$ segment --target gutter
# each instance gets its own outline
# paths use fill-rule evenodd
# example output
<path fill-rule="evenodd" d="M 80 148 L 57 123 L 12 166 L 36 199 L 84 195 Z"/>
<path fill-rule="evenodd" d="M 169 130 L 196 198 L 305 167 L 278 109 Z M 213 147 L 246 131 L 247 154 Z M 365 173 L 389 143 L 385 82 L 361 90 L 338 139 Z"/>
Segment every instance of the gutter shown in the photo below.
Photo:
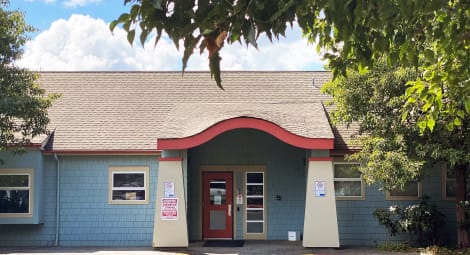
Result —
<path fill-rule="evenodd" d="M 54 158 L 56 161 L 57 167 L 56 165 L 57 174 L 56 172 L 57 177 L 56 184 L 56 221 L 55 240 L 55 245 L 56 247 L 59 246 L 59 231 L 60 217 L 59 212 L 60 214 L 60 163 L 59 158 L 56 153 L 55 155 L 54 153 Z"/>
<path fill-rule="evenodd" d="M 80 150 L 76 149 L 74 150 L 47 150 L 43 151 L 44 156 L 45 155 L 59 155 L 66 156 L 64 155 L 71 156 L 84 156 L 84 155 L 88 156 L 90 155 L 95 156 L 120 155 L 125 156 L 129 155 L 150 156 L 160 156 L 162 151 L 160 150 Z"/>

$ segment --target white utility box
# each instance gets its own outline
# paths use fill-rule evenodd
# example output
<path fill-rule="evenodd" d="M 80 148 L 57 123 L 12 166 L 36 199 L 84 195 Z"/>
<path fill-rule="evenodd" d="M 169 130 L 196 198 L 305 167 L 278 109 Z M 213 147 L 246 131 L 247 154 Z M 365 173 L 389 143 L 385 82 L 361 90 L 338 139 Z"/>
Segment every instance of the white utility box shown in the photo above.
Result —
<path fill-rule="evenodd" d="M 299 233 L 295 231 L 288 231 L 288 240 L 291 241 L 297 241 L 301 240 L 299 238 Z"/>

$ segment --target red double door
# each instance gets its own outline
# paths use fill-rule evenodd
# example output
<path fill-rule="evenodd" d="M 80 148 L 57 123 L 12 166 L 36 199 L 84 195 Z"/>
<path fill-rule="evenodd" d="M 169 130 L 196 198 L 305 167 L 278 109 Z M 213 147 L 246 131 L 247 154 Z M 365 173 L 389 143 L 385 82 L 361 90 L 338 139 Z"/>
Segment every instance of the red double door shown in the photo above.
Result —
<path fill-rule="evenodd" d="M 233 239 L 233 184 L 233 176 L 231 172 L 203 172 L 203 239 Z"/>

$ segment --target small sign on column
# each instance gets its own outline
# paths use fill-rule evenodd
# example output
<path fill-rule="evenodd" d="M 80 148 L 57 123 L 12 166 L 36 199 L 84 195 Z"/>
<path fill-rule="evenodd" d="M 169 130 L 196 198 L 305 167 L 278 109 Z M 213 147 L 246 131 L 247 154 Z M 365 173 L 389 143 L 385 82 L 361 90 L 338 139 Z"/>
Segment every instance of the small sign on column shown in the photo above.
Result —
<path fill-rule="evenodd" d="M 315 183 L 315 196 L 318 197 L 324 197 L 326 196 L 325 187 L 325 181 L 317 181 L 313 182 Z"/>

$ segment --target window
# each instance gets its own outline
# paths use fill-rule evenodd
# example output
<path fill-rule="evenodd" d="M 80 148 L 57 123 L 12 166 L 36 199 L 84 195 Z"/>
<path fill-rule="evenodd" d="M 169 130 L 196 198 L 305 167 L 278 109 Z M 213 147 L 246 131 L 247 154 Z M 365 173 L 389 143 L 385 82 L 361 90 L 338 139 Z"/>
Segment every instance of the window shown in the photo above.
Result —
<path fill-rule="evenodd" d="M 456 177 L 455 172 L 444 164 L 443 165 L 442 171 L 443 193 L 443 198 L 451 200 L 455 199 L 456 195 Z M 470 183 L 470 171 L 467 171 L 467 183 Z M 469 196 L 470 194 L 470 185 L 467 185 L 467 196 Z"/>
<path fill-rule="evenodd" d="M 265 235 L 265 205 L 264 176 L 264 172 L 246 172 L 246 205 L 245 216 L 246 222 L 245 231 L 247 236 L 254 235 L 252 234 Z"/>
<path fill-rule="evenodd" d="M 416 200 L 420 199 L 421 195 L 421 184 L 418 182 L 413 182 L 408 184 L 407 184 L 403 190 L 399 189 L 392 190 L 386 192 L 386 199 L 389 200 Z"/>
<path fill-rule="evenodd" d="M 149 167 L 138 166 L 134 167 L 109 167 L 109 182 L 110 186 L 109 193 L 109 203 L 116 204 L 147 204 L 149 200 L 148 198 L 149 194 Z"/>
<path fill-rule="evenodd" d="M 29 169 L 17 169 L 13 170 L 0 170 L 0 217 L 21 216 L 25 216 L 29 217 L 32 215 L 33 195 L 32 182 L 33 184 L 33 171 Z"/>
<path fill-rule="evenodd" d="M 365 198 L 365 185 L 362 179 L 361 173 L 356 169 L 359 164 L 353 163 L 334 163 L 334 181 L 335 195 L 338 200 L 356 200 Z"/>

